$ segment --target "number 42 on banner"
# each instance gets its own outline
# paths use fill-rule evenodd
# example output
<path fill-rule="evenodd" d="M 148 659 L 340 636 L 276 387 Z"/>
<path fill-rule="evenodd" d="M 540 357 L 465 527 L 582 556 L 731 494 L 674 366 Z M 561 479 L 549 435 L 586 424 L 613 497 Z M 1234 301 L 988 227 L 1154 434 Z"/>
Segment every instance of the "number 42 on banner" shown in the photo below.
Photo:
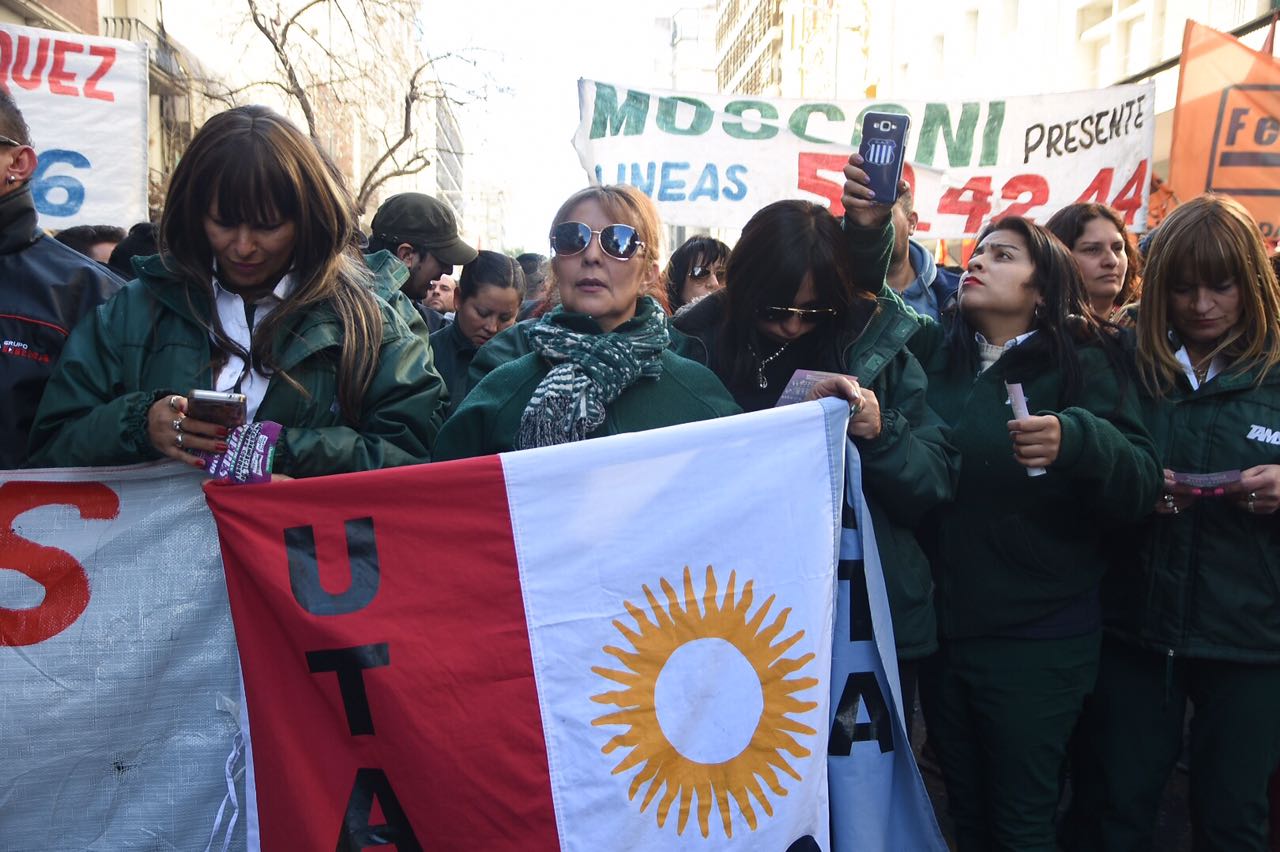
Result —
<path fill-rule="evenodd" d="M 1124 216 L 1126 224 L 1132 225 L 1142 205 L 1143 191 L 1147 177 L 1148 160 L 1143 159 L 1113 198 L 1111 193 L 1115 178 L 1115 168 L 1101 168 L 1074 201 L 1089 202 L 1108 204 Z M 976 235 L 992 212 L 993 177 L 984 175 L 970 177 L 962 186 L 949 188 L 942 193 L 936 208 L 938 215 L 957 215 L 966 217 L 963 230 L 966 235 Z M 999 189 L 1000 199 L 1012 203 L 1000 211 L 999 216 L 1016 215 L 1037 219 L 1050 214 L 1055 210 L 1035 210 L 1048 204 L 1051 196 L 1049 179 L 1040 174 L 1028 173 L 1011 176 Z M 847 159 L 842 155 L 803 152 L 799 154 L 798 188 L 828 198 L 832 212 L 839 216 L 843 211 L 840 201 L 843 184 L 836 184 L 819 172 L 840 173 Z M 910 164 L 905 164 L 902 176 L 915 191 L 915 174 Z M 925 232 L 931 230 L 930 224 L 922 216 L 916 231 Z M 922 199 L 917 197 L 916 210 L 923 213 Z"/>

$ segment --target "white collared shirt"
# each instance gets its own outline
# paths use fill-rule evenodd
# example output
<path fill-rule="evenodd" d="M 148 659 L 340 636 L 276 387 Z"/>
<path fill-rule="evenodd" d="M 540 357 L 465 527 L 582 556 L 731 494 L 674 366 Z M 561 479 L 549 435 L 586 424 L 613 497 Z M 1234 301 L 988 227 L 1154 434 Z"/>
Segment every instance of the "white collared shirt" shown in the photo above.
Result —
<path fill-rule="evenodd" d="M 1185 345 L 1175 352 L 1175 357 L 1182 366 L 1193 390 L 1198 390 L 1202 384 L 1197 377 Z M 1211 360 L 1204 380 L 1206 384 L 1222 371 L 1226 363 L 1226 359 L 1220 353 Z"/>
<path fill-rule="evenodd" d="M 1020 344 L 1036 333 L 1036 328 L 1015 337 L 999 347 L 998 354 L 993 353 L 994 357 L 985 356 L 984 346 L 991 350 L 996 344 L 990 344 L 980 332 L 975 332 L 975 339 L 978 344 L 979 354 L 979 375 L 989 368 L 1003 353 Z"/>
<path fill-rule="evenodd" d="M 215 377 L 214 390 L 225 392 L 237 391 L 246 395 L 248 420 L 252 422 L 265 395 L 270 376 L 247 368 L 244 359 L 234 353 L 228 353 L 228 358 Z M 217 315 L 224 334 L 247 351 L 251 349 L 252 335 L 246 319 L 245 303 L 241 296 L 226 289 L 217 281 L 216 270 L 213 282 Z M 288 297 L 295 285 L 291 273 L 286 273 L 270 294 L 258 300 L 253 307 L 254 315 L 253 327 L 257 328 L 266 317 Z"/>

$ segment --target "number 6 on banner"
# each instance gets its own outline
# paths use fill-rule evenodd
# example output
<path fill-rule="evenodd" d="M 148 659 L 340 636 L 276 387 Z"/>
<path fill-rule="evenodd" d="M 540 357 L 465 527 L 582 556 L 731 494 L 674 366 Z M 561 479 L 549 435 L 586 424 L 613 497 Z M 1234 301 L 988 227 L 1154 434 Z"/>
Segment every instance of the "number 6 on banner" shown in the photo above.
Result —
<path fill-rule="evenodd" d="M 53 166 L 65 164 L 77 169 L 91 169 L 91 162 L 80 152 L 60 149 L 51 149 L 39 154 L 37 167 L 32 180 L 32 195 L 38 212 L 44 215 L 62 217 L 75 215 L 84 204 L 86 193 L 83 183 L 78 179 L 69 175 L 47 176 L 47 171 Z M 63 191 L 66 198 L 55 202 L 51 197 L 57 189 Z"/>

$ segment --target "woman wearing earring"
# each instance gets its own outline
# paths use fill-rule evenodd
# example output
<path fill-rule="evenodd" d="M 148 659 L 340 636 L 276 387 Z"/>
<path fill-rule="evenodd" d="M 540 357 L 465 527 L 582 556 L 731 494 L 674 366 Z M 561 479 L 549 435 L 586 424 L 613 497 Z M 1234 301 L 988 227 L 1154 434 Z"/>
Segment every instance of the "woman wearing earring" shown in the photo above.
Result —
<path fill-rule="evenodd" d="M 1280 292 L 1258 225 L 1241 205 L 1227 197 L 1207 195 L 1189 200 L 1171 212 L 1156 232 L 1148 252 L 1142 309 L 1137 322 L 1137 358 L 1146 418 L 1164 470 L 1163 487 L 1140 526 L 1125 535 L 1103 589 L 1107 632 L 1097 688 L 1081 738 L 1087 756 L 1076 764 L 1078 813 L 1087 827 L 1081 850 L 1150 849 L 1161 794 L 1181 750 L 1187 700 L 1195 707 L 1190 727 L 1191 816 L 1195 849 L 1268 850 L 1266 782 L 1280 760 L 1280 538 L 1275 521 L 1280 492 Z"/>
<path fill-rule="evenodd" d="M 264 107 L 247 105 L 215 115 L 197 132 L 171 178 L 160 230 L 161 253 L 138 268 L 139 276 L 77 327 L 44 395 L 31 437 L 32 465 L 81 466 L 125 464 L 167 457 L 201 468 L 206 462 L 195 453 L 225 453 L 228 428 L 187 416 L 187 390 L 237 391 L 247 398 L 247 420 L 279 425 L 273 471 L 293 478 L 426 462 L 440 421 L 441 379 L 431 367 L 428 347 L 375 292 L 399 289 L 372 277 L 359 253 L 352 197 L 314 143 L 286 119 Z M 402 267 L 382 264 L 385 275 Z"/>
<path fill-rule="evenodd" d="M 952 495 L 958 460 L 941 423 L 925 403 L 925 373 L 906 345 L 918 329 L 916 316 L 883 287 L 894 241 L 889 206 L 865 197 L 860 157 L 855 154 L 846 170 L 845 217 L 837 220 L 825 207 L 803 201 L 779 201 L 758 211 L 744 228 L 727 264 L 725 288 L 708 296 L 673 321 L 691 340 L 691 351 L 710 366 L 746 411 L 773 407 L 796 369 L 816 370 L 854 376 L 858 382 L 840 381 L 817 388 L 821 395 L 841 395 L 856 405 L 848 431 L 860 454 L 866 500 L 875 526 L 893 624 L 906 721 L 911 725 L 918 662 L 937 648 L 930 567 L 913 533 L 922 516 Z"/>
<path fill-rule="evenodd" d="M 646 195 L 630 186 L 606 186 L 583 189 L 568 198 L 554 216 L 549 236 L 553 255 L 549 278 L 560 294 L 560 305 L 536 321 L 523 322 L 490 344 L 511 357 L 481 378 L 445 425 L 437 448 L 439 459 L 467 457 L 552 445 L 623 432 L 644 430 L 738 413 L 739 408 L 709 370 L 670 351 L 671 338 L 665 313 L 657 300 L 645 293 L 657 284 L 659 227 L 656 209 Z"/>
<path fill-rule="evenodd" d="M 962 457 L 955 501 L 940 508 L 926 526 L 925 537 L 936 581 L 940 649 L 921 670 L 921 698 L 930 735 L 943 772 L 959 850 L 1054 850 L 1056 809 L 1067 743 L 1096 674 L 1101 634 L 1099 587 L 1107 562 L 1104 533 L 1145 514 L 1158 491 L 1160 478 L 1151 442 L 1142 424 L 1136 387 L 1126 376 L 1119 344 L 1101 331 L 1086 309 L 1078 268 L 1067 249 L 1046 230 L 1020 217 L 1007 217 L 986 227 L 960 282 L 958 313 L 928 365 L 930 405 L 952 428 L 951 437 Z M 1014 414 L 1020 400 L 1025 400 L 1028 417 Z M 929 326 L 921 334 L 940 334 L 938 326 Z"/>

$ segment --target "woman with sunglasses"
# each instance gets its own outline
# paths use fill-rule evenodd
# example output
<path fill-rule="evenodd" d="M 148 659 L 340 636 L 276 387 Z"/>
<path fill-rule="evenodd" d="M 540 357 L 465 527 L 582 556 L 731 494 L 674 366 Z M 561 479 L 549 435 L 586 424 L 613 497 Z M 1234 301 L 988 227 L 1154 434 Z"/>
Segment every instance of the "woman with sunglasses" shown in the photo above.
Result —
<path fill-rule="evenodd" d="M 666 312 L 647 291 L 658 284 L 659 221 L 653 203 L 637 189 L 627 186 L 605 186 L 582 189 L 564 202 L 554 217 L 549 238 L 553 254 L 549 278 L 561 297 L 559 305 L 537 320 L 527 320 L 497 337 L 482 350 L 505 355 L 507 360 L 482 377 L 442 430 L 436 454 L 443 460 L 558 444 L 606 435 L 655 428 L 739 413 L 736 404 L 709 370 L 672 352 Z"/>
<path fill-rule="evenodd" d="M 956 500 L 933 513 L 923 532 L 935 575 L 940 648 L 921 670 L 921 697 L 930 736 L 942 768 L 959 850 L 1055 850 L 1055 815 L 1066 747 L 1097 670 L 1101 631 L 1099 587 L 1107 561 L 1104 534 L 1148 512 L 1161 481 L 1151 441 L 1142 423 L 1135 383 L 1128 379 L 1119 342 L 1103 332 L 1086 308 L 1079 270 L 1066 247 L 1041 227 L 1015 216 L 987 225 L 960 281 L 958 311 L 945 335 L 931 322 L 921 333 L 935 342 L 928 365 L 928 403 L 953 428 L 951 436 L 962 457 Z M 1020 399 L 1033 415 L 1016 417 Z"/>
<path fill-rule="evenodd" d="M 1156 442 L 1164 483 L 1139 526 L 1126 532 L 1103 590 L 1107 633 L 1095 692 L 1081 733 L 1086 757 L 1076 762 L 1078 814 L 1087 826 L 1079 848 L 1093 850 L 1150 849 L 1163 790 L 1182 749 L 1188 699 L 1195 709 L 1190 726 L 1190 809 L 1195 849 L 1268 850 L 1266 781 L 1280 761 L 1280 539 L 1276 514 L 1280 504 L 1280 325 L 1280 288 L 1258 226 L 1245 208 L 1228 197 L 1207 195 L 1189 200 L 1171 212 L 1156 231 L 1148 250 L 1142 309 L 1137 320 L 1137 357 L 1146 421 Z M 1216 481 L 1186 481 L 1186 476 L 1221 474 Z"/>
<path fill-rule="evenodd" d="M 857 384 L 846 382 L 822 388 L 824 394 L 845 396 L 856 408 L 848 429 L 862 460 L 864 490 L 882 560 L 897 650 L 907 724 L 913 715 L 917 663 L 937 647 L 929 566 L 912 530 L 928 510 L 951 497 L 958 462 L 940 421 L 928 410 L 925 399 L 925 375 L 906 344 L 918 328 L 916 317 L 883 285 L 894 243 L 889 204 L 874 204 L 862 179 L 861 158 L 855 154 L 846 170 L 844 223 L 821 206 L 802 201 L 781 201 L 761 209 L 747 224 L 728 261 L 725 288 L 703 299 L 674 321 L 698 346 L 698 357 L 708 363 L 746 411 L 774 406 L 787 382 L 799 368 L 857 376 Z"/>
<path fill-rule="evenodd" d="M 729 255 L 729 247 L 719 240 L 709 236 L 696 236 L 690 238 L 671 255 L 663 275 L 671 313 L 677 312 L 686 305 L 722 287 L 725 274 L 725 265 Z"/>
<path fill-rule="evenodd" d="M 213 116 L 197 131 L 171 178 L 160 229 L 161 253 L 135 265 L 139 276 L 76 327 L 42 400 L 31 436 L 32 464 L 83 466 L 127 464 L 166 457 L 204 468 L 205 455 L 227 451 L 229 426 L 188 415 L 187 391 L 197 389 L 240 393 L 247 399 L 247 419 L 268 438 L 278 427 L 272 472 L 298 478 L 426 462 L 441 420 L 441 379 L 433 369 L 426 338 L 407 326 L 383 297 L 396 301 L 405 267 L 385 254 L 370 256 L 371 270 L 358 251 L 358 233 L 351 193 L 314 142 L 284 117 L 262 106 L 242 106 Z"/>

